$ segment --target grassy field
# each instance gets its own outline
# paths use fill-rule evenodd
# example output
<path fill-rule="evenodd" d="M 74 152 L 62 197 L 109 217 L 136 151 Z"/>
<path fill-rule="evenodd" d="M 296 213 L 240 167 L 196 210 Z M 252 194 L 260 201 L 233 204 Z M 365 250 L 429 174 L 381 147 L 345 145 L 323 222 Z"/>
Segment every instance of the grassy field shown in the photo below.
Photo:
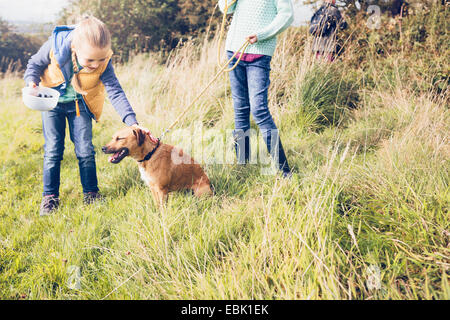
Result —
<path fill-rule="evenodd" d="M 39 217 L 42 188 L 43 135 L 40 114 L 27 109 L 21 101 L 20 90 L 24 84 L 18 75 L 10 74 L 0 78 L 0 114 L 3 124 L 0 129 L 0 299 L 449 299 L 450 234 L 449 225 L 450 124 L 447 83 L 440 76 L 449 70 L 448 35 L 439 36 L 438 25 L 427 24 L 426 39 L 416 39 L 415 21 L 406 21 L 396 50 L 391 50 L 376 31 L 362 39 L 350 39 L 344 57 L 332 65 L 315 63 L 309 54 L 308 40 L 303 29 L 291 29 L 281 37 L 272 65 L 270 107 L 294 172 L 291 181 L 267 173 L 259 165 L 203 164 L 216 190 L 215 197 L 199 200 L 187 193 L 172 193 L 165 211 L 158 211 L 152 200 L 150 190 L 143 185 L 135 161 L 128 158 L 118 165 L 111 165 L 100 149 L 123 123 L 110 104 L 106 105 L 102 121 L 93 126 L 100 189 L 106 200 L 89 206 L 83 205 L 77 160 L 68 138 L 61 174 L 61 207 L 53 216 Z M 124 66 L 117 66 L 118 76 L 142 124 L 158 136 L 217 72 L 217 42 L 212 40 L 201 43 L 188 43 L 174 53 L 165 65 L 158 64 L 156 56 L 138 56 Z M 212 155 L 220 155 L 224 149 L 206 139 L 211 131 L 227 140 L 227 134 L 234 124 L 228 77 L 223 75 L 187 115 L 165 142 L 178 145 L 200 159 L 202 145 Z M 224 143 L 226 149 L 232 156 L 232 145 Z"/>

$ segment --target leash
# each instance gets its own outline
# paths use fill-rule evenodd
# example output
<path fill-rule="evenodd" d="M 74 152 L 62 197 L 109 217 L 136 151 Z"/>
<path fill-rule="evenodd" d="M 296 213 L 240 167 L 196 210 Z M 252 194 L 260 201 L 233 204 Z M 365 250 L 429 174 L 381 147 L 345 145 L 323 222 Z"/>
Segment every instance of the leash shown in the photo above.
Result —
<path fill-rule="evenodd" d="M 228 4 L 228 0 L 225 0 L 224 14 L 223 14 L 221 26 L 219 33 L 218 46 L 217 59 L 219 67 L 221 66 L 221 45 L 223 40 L 223 36 L 225 33 L 226 18 L 229 7 L 233 6 L 237 1 L 238 0 L 233 0 L 229 3 Z M 242 53 L 238 59 L 234 66 L 228 69 L 224 70 L 224 72 L 230 72 L 234 70 L 237 66 L 241 60 L 244 53 L 247 48 L 248 45 L 240 48 L 237 52 L 240 52 L 241 48 L 243 50 Z"/>
<path fill-rule="evenodd" d="M 214 82 L 224 73 L 233 71 L 237 67 L 241 60 L 243 55 L 250 43 L 247 39 L 244 43 L 225 64 L 222 65 L 220 62 L 220 48 L 223 36 L 225 30 L 226 18 L 229 7 L 236 3 L 238 0 L 234 0 L 228 4 L 227 0 L 225 2 L 224 13 L 220 30 L 218 46 L 218 63 L 220 70 L 197 96 L 184 110 L 177 118 L 162 134 L 158 140 L 162 140 L 165 135 L 176 125 L 187 112 L 201 97 Z M 228 67 L 233 60 L 240 52 L 240 56 L 236 62 L 232 67 Z"/>

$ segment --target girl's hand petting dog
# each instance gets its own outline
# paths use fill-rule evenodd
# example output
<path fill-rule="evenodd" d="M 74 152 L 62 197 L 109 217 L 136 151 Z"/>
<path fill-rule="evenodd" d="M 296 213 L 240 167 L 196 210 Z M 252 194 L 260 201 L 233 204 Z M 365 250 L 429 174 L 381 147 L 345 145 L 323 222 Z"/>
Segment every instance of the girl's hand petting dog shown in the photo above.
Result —
<path fill-rule="evenodd" d="M 142 127 L 136 123 L 132 125 L 133 128 L 140 129 L 146 133 L 144 134 L 150 134 L 150 130 L 149 130 L 146 128 Z"/>
<path fill-rule="evenodd" d="M 132 127 L 135 128 L 142 130 L 145 134 L 151 134 L 151 132 L 146 128 L 141 126 L 136 123 L 137 124 L 133 124 Z"/>
<path fill-rule="evenodd" d="M 154 137 L 148 129 L 137 124 L 133 124 L 131 127 L 142 130 L 146 135 L 148 135 L 153 143 L 157 143 L 157 138 Z"/>

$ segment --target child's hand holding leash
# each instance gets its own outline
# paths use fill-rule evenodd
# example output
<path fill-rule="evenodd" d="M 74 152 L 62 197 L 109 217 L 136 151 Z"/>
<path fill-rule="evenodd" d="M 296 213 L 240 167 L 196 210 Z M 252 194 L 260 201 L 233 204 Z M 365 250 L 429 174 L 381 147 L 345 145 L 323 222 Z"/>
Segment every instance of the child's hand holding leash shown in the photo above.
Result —
<path fill-rule="evenodd" d="M 253 44 L 257 42 L 258 40 L 257 35 L 255 34 L 253 35 L 251 35 L 246 38 L 246 40 L 250 42 L 250 44 Z"/>

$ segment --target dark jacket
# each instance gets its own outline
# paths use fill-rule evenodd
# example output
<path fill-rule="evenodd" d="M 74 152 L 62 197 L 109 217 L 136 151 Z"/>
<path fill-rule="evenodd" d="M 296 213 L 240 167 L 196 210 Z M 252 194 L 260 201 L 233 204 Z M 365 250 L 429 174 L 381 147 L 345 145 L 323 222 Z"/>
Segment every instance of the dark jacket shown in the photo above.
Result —
<path fill-rule="evenodd" d="M 334 23 L 332 24 L 332 28 L 328 35 L 324 36 L 315 36 L 313 41 L 312 50 L 316 52 L 335 52 L 337 44 L 336 37 L 336 33 L 337 29 L 342 30 L 346 29 L 348 27 L 347 23 L 343 18 L 339 10 L 335 5 L 328 3 L 323 5 L 316 11 L 311 19 L 311 23 L 320 15 L 327 15 L 333 19 Z"/>
<path fill-rule="evenodd" d="M 330 33 L 330 34 L 336 31 L 337 28 L 343 30 L 347 28 L 347 24 L 345 20 L 343 19 L 341 14 L 337 7 L 334 5 L 330 3 L 325 3 L 315 12 L 311 19 L 311 25 L 320 16 L 328 16 L 330 20 L 333 20 L 332 29 Z"/>

